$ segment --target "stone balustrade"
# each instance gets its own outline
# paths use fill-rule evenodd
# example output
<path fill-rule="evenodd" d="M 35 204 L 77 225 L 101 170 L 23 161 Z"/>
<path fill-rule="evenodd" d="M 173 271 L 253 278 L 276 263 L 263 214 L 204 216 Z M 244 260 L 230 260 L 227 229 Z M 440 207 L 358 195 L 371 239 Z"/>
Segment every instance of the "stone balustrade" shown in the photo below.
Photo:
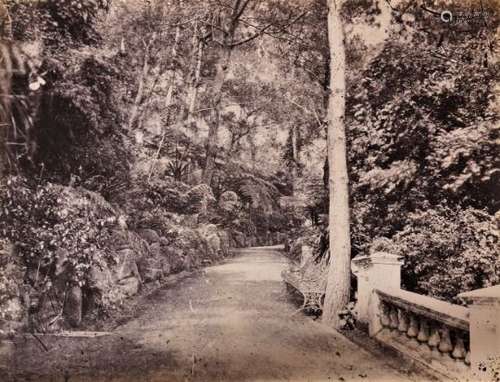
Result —
<path fill-rule="evenodd" d="M 399 257 L 386 253 L 377 253 L 370 256 L 354 258 L 352 262 L 352 269 L 358 280 L 358 290 L 357 309 L 359 322 L 368 327 L 369 335 L 444 376 L 461 380 L 498 380 L 500 368 L 500 286 L 466 293 L 459 296 L 469 303 L 468 307 L 452 304 L 426 296 L 406 291 L 400 288 L 401 267 L 402 263 Z"/>
<path fill-rule="evenodd" d="M 374 319 L 380 321 L 374 325 L 380 329 L 375 337 L 410 356 L 428 365 L 444 375 L 461 377 L 470 373 L 470 349 L 468 309 L 460 306 L 450 304 L 431 298 L 402 290 L 387 292 L 380 290 L 375 290 L 379 303 L 378 311 Z"/>

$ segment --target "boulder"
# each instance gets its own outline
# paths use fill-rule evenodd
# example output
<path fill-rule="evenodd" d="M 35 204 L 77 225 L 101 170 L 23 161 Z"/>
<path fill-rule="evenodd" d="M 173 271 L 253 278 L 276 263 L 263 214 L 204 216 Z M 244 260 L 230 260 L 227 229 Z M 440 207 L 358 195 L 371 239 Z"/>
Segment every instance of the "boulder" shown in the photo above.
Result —
<path fill-rule="evenodd" d="M 149 249 L 152 257 L 159 258 L 162 256 L 162 251 L 160 242 L 155 242 L 149 246 Z"/>
<path fill-rule="evenodd" d="M 219 257 L 221 249 L 221 245 L 219 236 L 217 234 L 213 234 L 206 237 L 206 238 L 208 254 L 209 257 Z"/>
<path fill-rule="evenodd" d="M 120 280 L 120 281 L 117 286 L 119 290 L 120 293 L 125 297 L 129 297 L 133 296 L 138 293 L 140 285 L 140 280 L 133 276 Z"/>
<path fill-rule="evenodd" d="M 89 284 L 90 288 L 106 293 L 111 287 L 113 283 L 113 278 L 111 272 L 107 267 L 102 268 L 95 266 L 90 270 L 89 277 Z"/>
<path fill-rule="evenodd" d="M 181 223 L 184 227 L 193 228 L 195 228 L 196 227 L 198 222 L 198 218 L 197 214 L 189 215 L 190 214 L 186 215 L 183 215 Z"/>
<path fill-rule="evenodd" d="M 134 252 L 129 249 L 125 249 L 117 252 L 119 260 L 118 266 L 114 269 L 114 275 L 116 282 L 129 277 L 134 276 L 140 280 L 140 274 L 136 263 L 134 259 Z"/>
<path fill-rule="evenodd" d="M 126 278 L 122 279 L 114 284 L 107 294 L 102 296 L 105 303 L 117 304 L 121 304 L 127 298 L 133 296 L 139 292 L 141 282 L 136 276 L 131 276 Z"/>
<path fill-rule="evenodd" d="M 155 230 L 151 229 L 141 229 L 137 231 L 137 232 L 141 238 L 142 238 L 148 242 L 148 244 L 156 243 L 160 242 L 160 237 L 158 233 Z"/>
<path fill-rule="evenodd" d="M 170 267 L 170 272 L 173 273 L 177 273 L 183 270 L 184 264 L 184 256 L 183 250 L 177 247 L 167 247 L 169 248 L 165 248 L 164 253 L 165 258 L 168 263 Z"/>
<path fill-rule="evenodd" d="M 138 264 L 139 271 L 144 282 L 150 282 L 158 280 L 169 274 L 171 270 L 171 266 L 166 258 L 161 259 L 157 258 L 149 257 L 151 258 L 142 259 Z"/>

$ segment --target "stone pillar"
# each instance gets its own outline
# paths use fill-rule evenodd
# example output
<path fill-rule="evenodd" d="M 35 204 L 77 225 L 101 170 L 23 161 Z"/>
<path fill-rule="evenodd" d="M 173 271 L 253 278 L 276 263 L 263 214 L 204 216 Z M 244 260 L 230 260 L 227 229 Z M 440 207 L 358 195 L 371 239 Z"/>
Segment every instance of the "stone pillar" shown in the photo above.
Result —
<path fill-rule="evenodd" d="M 371 317 L 378 314 L 378 305 L 377 296 L 372 292 L 376 289 L 400 289 L 401 281 L 401 267 L 403 263 L 400 256 L 390 254 L 383 252 L 377 252 L 372 255 L 356 257 L 351 261 L 351 267 L 353 274 L 357 276 L 358 286 L 356 311 L 357 309 L 358 321 L 362 324 L 376 323 L 376 317 Z M 370 325 L 370 335 L 377 333 L 376 326 Z"/>
<path fill-rule="evenodd" d="M 486 381 L 497 380 L 500 370 L 500 285 L 492 287 L 485 288 L 459 294 L 458 296 L 466 301 L 469 305 L 470 345 L 471 368 L 472 378 L 476 380 Z"/>

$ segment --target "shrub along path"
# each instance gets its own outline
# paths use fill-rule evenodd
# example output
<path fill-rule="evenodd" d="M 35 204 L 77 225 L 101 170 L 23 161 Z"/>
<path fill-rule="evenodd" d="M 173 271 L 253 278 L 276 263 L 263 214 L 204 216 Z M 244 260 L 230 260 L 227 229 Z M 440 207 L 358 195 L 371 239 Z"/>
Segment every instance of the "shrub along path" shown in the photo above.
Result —
<path fill-rule="evenodd" d="M 274 247 L 243 249 L 238 256 L 222 264 L 207 268 L 204 272 L 185 279 L 176 286 L 162 289 L 150 296 L 139 316 L 115 330 L 111 335 L 94 338 L 44 338 L 49 351 L 44 351 L 32 341 L 19 348 L 16 358 L 18 380 L 49 381 L 234 381 L 313 381 L 334 380 L 347 381 L 358 380 L 403 381 L 424 379 L 412 371 L 391 367 L 386 357 L 373 355 L 360 348 L 335 331 L 301 314 L 291 316 L 297 307 L 288 300 L 279 274 L 288 262 Z"/>

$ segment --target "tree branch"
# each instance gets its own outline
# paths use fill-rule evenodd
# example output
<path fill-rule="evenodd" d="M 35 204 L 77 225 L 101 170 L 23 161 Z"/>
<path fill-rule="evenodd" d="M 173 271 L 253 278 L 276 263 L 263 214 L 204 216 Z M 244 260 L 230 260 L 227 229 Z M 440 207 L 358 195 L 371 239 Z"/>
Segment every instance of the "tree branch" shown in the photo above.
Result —
<path fill-rule="evenodd" d="M 240 18 L 244 12 L 248 5 L 250 1 L 251 0 L 246 0 L 241 7 L 234 16 L 233 18 L 233 22 L 237 22 Z"/>
<path fill-rule="evenodd" d="M 242 45 L 251 41 L 260 36 L 268 29 L 272 26 L 273 26 L 272 22 L 271 24 L 269 24 L 254 34 L 247 38 L 236 42 L 231 44 L 230 46 L 232 47 L 236 47 Z"/>

